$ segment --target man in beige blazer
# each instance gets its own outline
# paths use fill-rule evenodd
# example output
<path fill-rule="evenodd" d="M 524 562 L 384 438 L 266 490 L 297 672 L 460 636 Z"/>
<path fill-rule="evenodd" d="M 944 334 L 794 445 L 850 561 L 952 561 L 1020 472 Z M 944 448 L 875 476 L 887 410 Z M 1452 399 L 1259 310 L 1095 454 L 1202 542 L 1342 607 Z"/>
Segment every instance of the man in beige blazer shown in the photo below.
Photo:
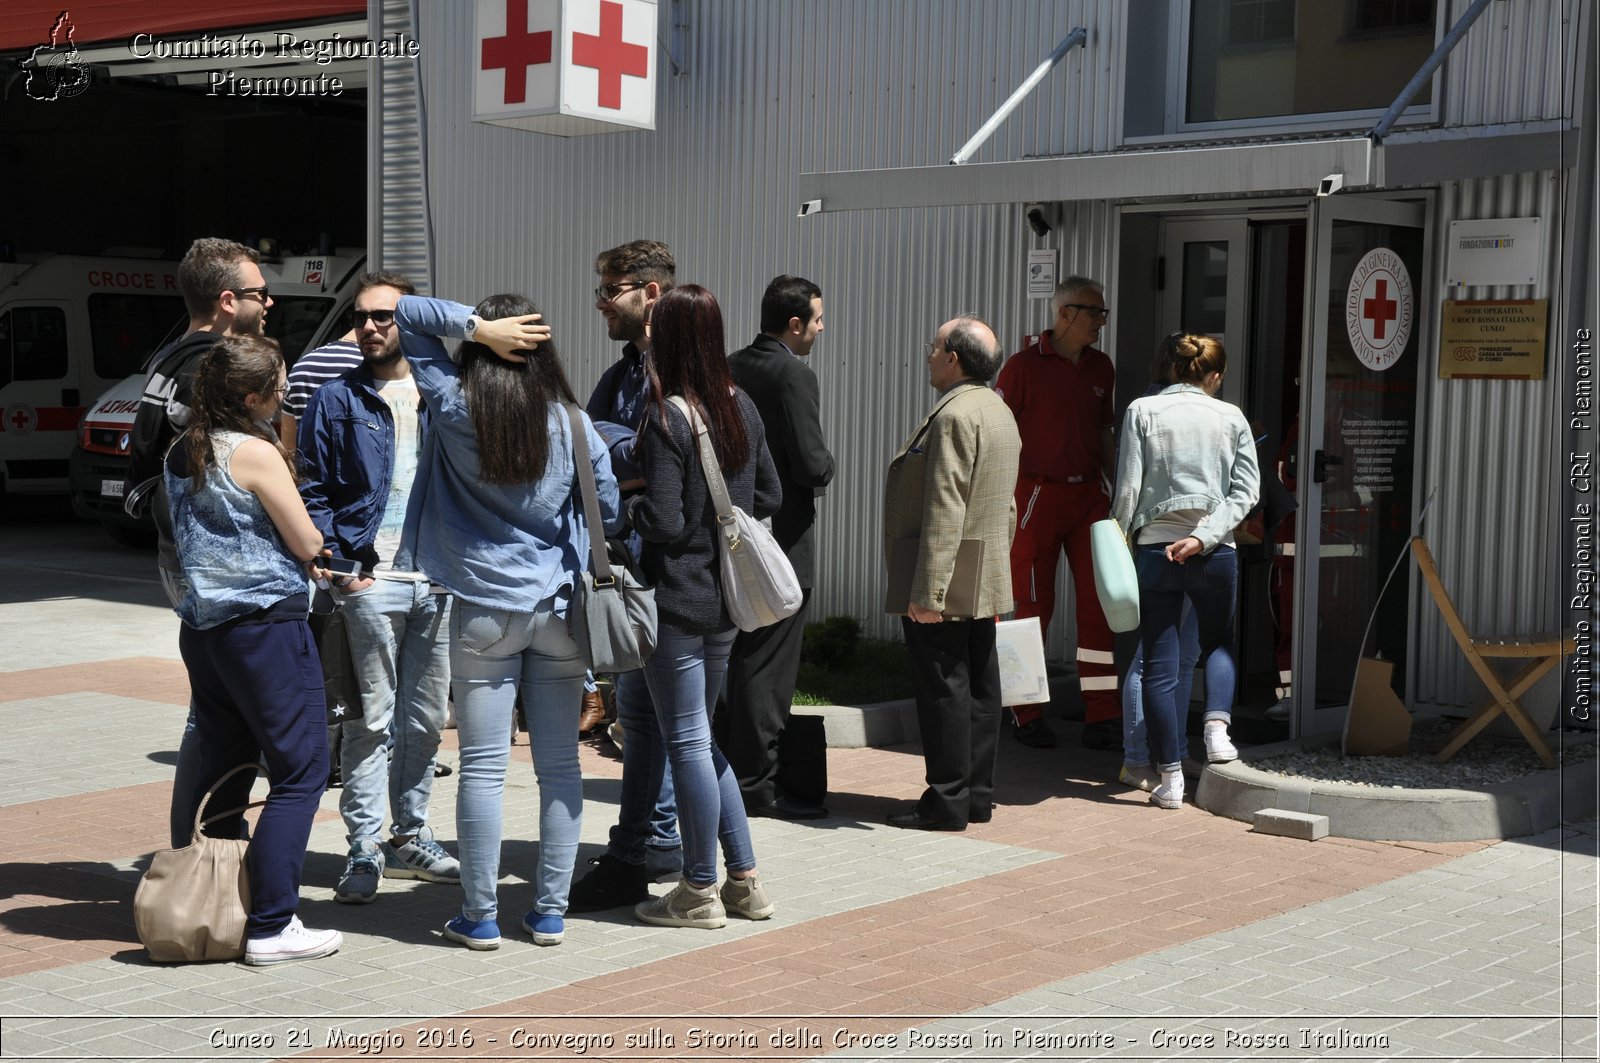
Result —
<path fill-rule="evenodd" d="M 994 769 L 1001 710 L 995 617 L 1014 608 L 1008 551 L 1016 526 L 1015 490 L 1021 445 L 1012 412 L 988 386 L 1000 363 L 999 347 L 991 328 L 976 317 L 962 316 L 945 323 L 928 346 L 928 379 L 939 400 L 894 459 L 887 473 L 884 517 L 886 562 L 891 577 L 887 611 L 900 614 L 911 659 L 928 787 L 912 809 L 888 817 L 889 825 L 911 829 L 958 831 L 991 819 Z"/>

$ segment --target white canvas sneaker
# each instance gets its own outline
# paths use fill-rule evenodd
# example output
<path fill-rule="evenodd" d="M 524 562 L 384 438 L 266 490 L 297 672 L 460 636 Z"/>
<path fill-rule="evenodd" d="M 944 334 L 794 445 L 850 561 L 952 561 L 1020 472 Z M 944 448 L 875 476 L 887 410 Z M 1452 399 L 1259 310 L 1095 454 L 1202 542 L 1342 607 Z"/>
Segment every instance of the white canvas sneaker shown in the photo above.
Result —
<path fill-rule="evenodd" d="M 244 964 L 257 966 L 319 958 L 335 953 L 343 944 L 342 934 L 335 930 L 315 931 L 304 927 L 297 915 L 277 934 L 269 937 L 247 939 Z"/>
<path fill-rule="evenodd" d="M 1169 772 L 1161 772 L 1161 781 L 1150 794 L 1150 801 L 1164 809 L 1178 809 L 1182 807 L 1184 794 L 1184 778 L 1181 770 Z"/>
<path fill-rule="evenodd" d="M 1228 735 L 1227 725 L 1218 721 L 1205 724 L 1203 730 L 1203 737 L 1208 763 L 1222 763 L 1234 761 L 1238 758 L 1238 751 Z"/>

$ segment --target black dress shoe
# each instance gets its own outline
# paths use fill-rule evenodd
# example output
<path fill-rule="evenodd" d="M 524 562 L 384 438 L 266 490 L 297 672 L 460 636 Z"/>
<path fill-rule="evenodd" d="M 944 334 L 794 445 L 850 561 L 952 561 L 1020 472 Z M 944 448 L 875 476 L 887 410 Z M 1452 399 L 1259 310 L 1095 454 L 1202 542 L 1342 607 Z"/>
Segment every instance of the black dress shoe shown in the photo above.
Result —
<path fill-rule="evenodd" d="M 829 813 L 828 809 L 819 805 L 812 805 L 797 801 L 785 795 L 780 795 L 771 801 L 746 806 L 747 816 L 779 819 L 795 821 L 815 820 L 827 817 Z"/>
<path fill-rule="evenodd" d="M 886 821 L 889 825 L 897 828 L 918 830 L 958 832 L 965 830 L 966 824 L 953 821 L 930 819 L 918 811 L 914 810 L 909 812 L 889 815 Z"/>
<path fill-rule="evenodd" d="M 979 824 L 991 822 L 993 815 L 992 807 L 986 809 L 969 811 L 969 824 Z"/>

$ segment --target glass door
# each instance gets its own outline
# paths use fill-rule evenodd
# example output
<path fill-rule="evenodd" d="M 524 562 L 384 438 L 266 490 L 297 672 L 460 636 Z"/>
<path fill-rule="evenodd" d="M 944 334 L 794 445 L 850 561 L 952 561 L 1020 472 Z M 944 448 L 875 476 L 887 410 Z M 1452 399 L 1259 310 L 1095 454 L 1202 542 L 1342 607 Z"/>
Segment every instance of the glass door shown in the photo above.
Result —
<path fill-rule="evenodd" d="M 1225 376 L 1220 398 L 1242 406 L 1245 374 L 1241 371 L 1247 360 L 1246 341 L 1247 255 L 1248 224 L 1243 218 L 1223 219 L 1167 220 L 1163 233 L 1163 255 L 1167 277 L 1161 309 L 1162 336 L 1181 331 L 1219 338 L 1228 354 L 1230 370 Z"/>
<path fill-rule="evenodd" d="M 1305 383 L 1297 460 L 1301 507 L 1298 512 L 1293 714 L 1296 734 L 1310 734 L 1339 729 L 1347 712 L 1357 664 L 1363 656 L 1392 661 L 1397 693 L 1403 693 L 1407 644 L 1408 565 L 1402 565 L 1392 585 L 1382 590 L 1397 557 L 1406 550 L 1414 510 L 1413 473 L 1417 442 L 1423 292 L 1427 291 L 1423 204 L 1340 195 L 1316 200 L 1312 207 L 1308 345 L 1303 356 Z"/>

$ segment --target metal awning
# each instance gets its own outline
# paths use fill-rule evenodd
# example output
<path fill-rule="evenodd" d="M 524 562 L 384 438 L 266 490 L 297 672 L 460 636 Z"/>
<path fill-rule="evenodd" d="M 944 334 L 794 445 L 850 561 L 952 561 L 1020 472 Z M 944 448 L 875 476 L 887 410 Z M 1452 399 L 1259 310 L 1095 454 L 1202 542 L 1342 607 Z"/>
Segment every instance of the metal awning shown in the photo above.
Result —
<path fill-rule="evenodd" d="M 1443 181 L 1568 167 L 1576 164 L 1578 134 L 1566 122 L 1556 121 L 1510 125 L 1395 132 L 1379 146 L 1364 134 L 1345 137 L 1172 148 L 1167 147 L 1006 162 L 809 173 L 797 176 L 802 216 L 835 211 L 1025 202 L 1182 200 L 1199 196 L 1315 193 L 1326 178 L 1339 174 L 1344 191 L 1435 184 Z"/>

